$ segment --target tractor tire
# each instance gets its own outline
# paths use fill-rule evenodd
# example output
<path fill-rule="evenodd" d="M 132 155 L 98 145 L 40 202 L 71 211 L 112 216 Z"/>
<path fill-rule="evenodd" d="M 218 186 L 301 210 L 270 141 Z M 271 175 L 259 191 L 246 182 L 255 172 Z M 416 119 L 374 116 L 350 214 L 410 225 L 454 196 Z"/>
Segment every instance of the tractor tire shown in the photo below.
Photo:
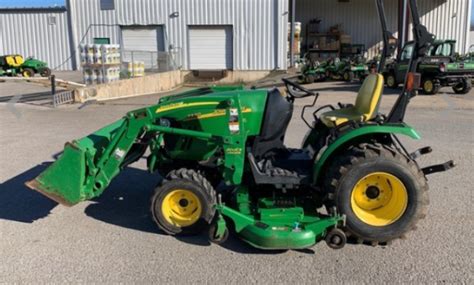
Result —
<path fill-rule="evenodd" d="M 306 84 L 310 84 L 315 82 L 315 76 L 311 75 L 309 75 L 305 76 L 305 78 L 304 83 Z"/>
<path fill-rule="evenodd" d="M 45 68 L 41 70 L 40 73 L 41 77 L 49 77 L 51 74 L 51 69 L 47 68 Z"/>
<path fill-rule="evenodd" d="M 441 87 L 438 81 L 433 78 L 429 77 L 428 77 L 424 79 L 423 78 L 421 86 L 422 90 L 422 93 L 428 95 L 434 95 L 438 93 Z"/>
<path fill-rule="evenodd" d="M 34 77 L 35 73 L 35 71 L 33 69 L 29 68 L 25 68 L 24 70 L 23 68 L 22 75 L 22 76 L 26 78 L 33 77 Z"/>
<path fill-rule="evenodd" d="M 385 81 L 388 88 L 394 89 L 398 88 L 398 84 L 394 73 L 392 71 L 385 76 Z"/>
<path fill-rule="evenodd" d="M 153 218 L 158 227 L 165 232 L 171 235 L 175 235 L 179 234 L 186 235 L 195 235 L 200 233 L 207 228 L 212 221 L 215 213 L 216 196 L 215 191 L 207 179 L 197 172 L 191 169 L 182 168 L 170 172 L 160 185 L 156 188 L 151 200 L 151 210 Z"/>
<path fill-rule="evenodd" d="M 344 81 L 348 82 L 352 82 L 354 78 L 354 73 L 350 71 L 346 71 L 343 73 L 343 77 Z"/>
<path fill-rule="evenodd" d="M 408 158 L 397 150 L 389 146 L 376 143 L 372 144 L 365 143 L 357 146 L 352 146 L 337 156 L 328 170 L 329 174 L 325 182 L 327 197 L 325 205 L 329 211 L 335 207 L 338 214 L 346 215 L 346 225 L 344 229 L 350 237 L 355 239 L 358 243 L 369 243 L 373 245 L 386 244 L 392 240 L 404 237 L 409 231 L 414 230 L 419 220 L 425 217 L 429 203 L 428 186 L 425 176 L 414 161 Z"/>
<path fill-rule="evenodd" d="M 452 87 L 453 91 L 457 94 L 467 94 L 472 88 L 472 83 L 470 79 L 463 78 L 460 83 Z"/>

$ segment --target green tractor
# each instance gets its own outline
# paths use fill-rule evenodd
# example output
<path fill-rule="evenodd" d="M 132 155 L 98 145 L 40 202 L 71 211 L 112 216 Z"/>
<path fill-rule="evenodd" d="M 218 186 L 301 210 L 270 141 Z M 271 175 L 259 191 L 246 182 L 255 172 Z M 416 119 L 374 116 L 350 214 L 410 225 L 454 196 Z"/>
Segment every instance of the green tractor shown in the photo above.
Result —
<path fill-rule="evenodd" d="M 0 56 L 0 69 L 4 71 L 0 73 L 0 77 L 3 72 L 3 76 L 15 76 L 20 74 L 24 77 L 32 77 L 36 75 L 34 74 L 39 74 L 43 77 L 48 77 L 51 75 L 51 71 L 48 67 L 46 62 L 41 61 L 32 57 L 27 58 L 26 60 L 20 55 L 8 55 L 4 56 Z"/>
<path fill-rule="evenodd" d="M 414 228 L 419 220 L 425 217 L 428 203 L 428 185 L 425 175 L 446 170 L 454 166 L 452 162 L 421 168 L 416 161 L 418 157 L 431 151 L 428 146 L 409 154 L 398 139 L 399 135 L 419 139 L 419 133 L 402 121 L 408 102 L 415 94 L 416 86 L 407 84 L 389 115 L 380 114 L 378 108 L 382 95 L 384 81 L 380 71 L 365 78 L 354 105 L 322 106 L 311 112 L 313 120 L 307 123 L 309 129 L 300 149 L 292 149 L 285 146 L 284 139 L 287 128 L 293 114 L 294 102 L 304 97 L 314 97 L 314 103 L 303 108 L 301 116 L 316 103 L 319 95 L 288 79 L 283 79 L 287 94 L 278 90 L 248 89 L 239 86 L 202 88 L 163 98 L 155 105 L 129 112 L 124 118 L 84 138 L 67 143 L 60 158 L 27 185 L 62 204 L 71 205 L 99 196 L 125 167 L 147 154 L 147 165 L 150 172 L 159 172 L 164 179 L 156 188 L 151 200 L 151 216 L 161 230 L 171 235 L 198 234 L 207 229 L 211 242 L 223 243 L 231 230 L 252 246 L 263 249 L 298 249 L 310 247 L 322 240 L 335 249 L 343 247 L 349 236 L 360 242 L 383 244 L 402 236 Z M 411 0 L 417 49 L 422 50 L 429 47 L 432 38 L 419 23 L 415 0 Z M 415 52 L 409 78 L 416 78 L 416 64 L 420 52 Z M 377 6 L 385 22 L 382 0 L 377 0 Z"/>

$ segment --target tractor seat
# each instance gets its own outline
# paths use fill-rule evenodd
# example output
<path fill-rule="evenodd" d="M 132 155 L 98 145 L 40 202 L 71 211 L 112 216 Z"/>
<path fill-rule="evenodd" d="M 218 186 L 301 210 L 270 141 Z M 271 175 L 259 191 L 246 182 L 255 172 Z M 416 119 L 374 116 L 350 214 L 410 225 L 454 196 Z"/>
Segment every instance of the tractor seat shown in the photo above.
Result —
<path fill-rule="evenodd" d="M 358 93 L 355 105 L 347 108 L 343 108 L 323 113 L 320 117 L 321 121 L 328 127 L 335 127 L 349 121 L 364 122 L 374 118 L 377 113 L 380 102 L 384 82 L 382 74 L 370 74 L 364 81 Z"/>

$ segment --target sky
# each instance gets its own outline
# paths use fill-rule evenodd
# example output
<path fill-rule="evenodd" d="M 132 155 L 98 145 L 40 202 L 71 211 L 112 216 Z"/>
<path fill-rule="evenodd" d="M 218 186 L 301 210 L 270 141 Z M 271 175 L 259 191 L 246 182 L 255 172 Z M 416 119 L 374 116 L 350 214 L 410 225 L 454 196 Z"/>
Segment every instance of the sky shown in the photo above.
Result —
<path fill-rule="evenodd" d="M 51 6 L 60 5 L 58 6 L 64 5 L 65 0 L 0 0 L 0 7 L 47 7 Z"/>
<path fill-rule="evenodd" d="M 60 5 L 64 5 L 64 0 L 0 0 L 0 7 L 28 7 L 49 6 Z M 473 26 L 474 24 L 474 5 L 472 5 L 471 10 L 471 26 Z"/>

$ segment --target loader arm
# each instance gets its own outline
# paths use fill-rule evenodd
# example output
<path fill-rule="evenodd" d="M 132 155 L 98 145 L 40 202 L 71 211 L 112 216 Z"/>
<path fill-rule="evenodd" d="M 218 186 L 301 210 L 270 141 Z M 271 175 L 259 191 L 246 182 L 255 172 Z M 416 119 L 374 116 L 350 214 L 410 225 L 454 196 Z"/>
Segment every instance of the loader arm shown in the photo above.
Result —
<path fill-rule="evenodd" d="M 239 183 L 242 175 L 243 167 L 244 153 L 235 153 L 236 145 L 243 140 L 243 136 L 218 136 L 205 132 L 160 125 L 160 116 L 156 111 L 160 106 L 160 104 L 130 112 L 123 118 L 114 123 L 103 128 L 84 138 L 67 143 L 61 157 L 35 179 L 26 183 L 28 187 L 36 190 L 59 203 L 70 206 L 82 201 L 99 196 L 124 167 L 142 157 L 152 140 L 159 140 L 161 135 L 168 134 L 191 137 L 215 142 L 222 145 L 225 157 L 223 176 L 225 180 L 231 183 Z"/>

